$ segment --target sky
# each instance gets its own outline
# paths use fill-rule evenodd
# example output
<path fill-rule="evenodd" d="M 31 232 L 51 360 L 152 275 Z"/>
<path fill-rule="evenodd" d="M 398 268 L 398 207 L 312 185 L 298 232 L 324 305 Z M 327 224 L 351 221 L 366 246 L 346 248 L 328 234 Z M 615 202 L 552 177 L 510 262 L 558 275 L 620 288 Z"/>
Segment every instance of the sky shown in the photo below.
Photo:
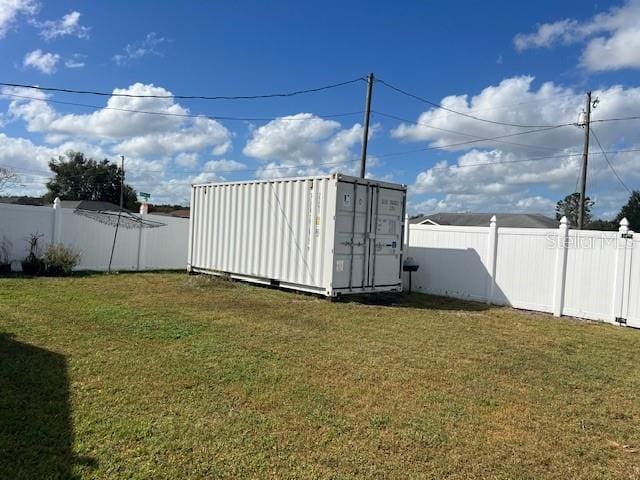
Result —
<path fill-rule="evenodd" d="M 588 3 L 570 0 L 529 2 L 423 1 L 392 2 L 206 1 L 161 2 L 0 0 L 0 79 L 2 83 L 106 92 L 106 97 L 0 86 L 0 167 L 12 168 L 19 180 L 5 194 L 44 194 L 49 160 L 72 150 L 116 162 L 124 154 L 127 180 L 136 190 L 151 193 L 151 202 L 188 204 L 190 183 L 322 174 L 336 171 L 358 174 L 367 73 L 375 73 L 367 177 L 407 184 L 410 213 L 461 212 L 523 212 L 553 215 L 556 202 L 577 189 L 584 130 L 576 125 L 588 90 L 599 100 L 593 113 L 592 133 L 587 187 L 598 217 L 613 218 L 629 195 L 628 189 L 640 188 L 640 168 L 636 167 L 640 146 L 640 120 L 606 121 L 640 115 L 640 0 Z M 254 96 L 310 89 L 352 81 L 346 85 L 296 96 L 238 100 L 177 99 L 170 96 Z M 134 94 L 144 98 L 109 95 Z"/>

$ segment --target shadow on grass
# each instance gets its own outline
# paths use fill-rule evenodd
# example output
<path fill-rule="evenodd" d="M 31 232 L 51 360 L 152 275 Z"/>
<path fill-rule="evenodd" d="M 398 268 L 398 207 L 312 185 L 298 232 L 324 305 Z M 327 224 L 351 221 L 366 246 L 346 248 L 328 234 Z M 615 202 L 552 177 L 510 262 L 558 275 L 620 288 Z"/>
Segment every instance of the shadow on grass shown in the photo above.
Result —
<path fill-rule="evenodd" d="M 92 466 L 97 463 L 89 458 L 80 459 L 73 456 L 73 430 L 71 421 L 69 397 L 69 385 L 66 360 L 63 355 L 20 342 L 0 331 L 0 478 L 7 479 L 74 478 L 72 468 L 74 463 Z"/>
<path fill-rule="evenodd" d="M 0 279 L 30 280 L 41 278 L 79 278 L 103 275 L 107 275 L 105 272 L 89 271 L 78 271 L 68 275 L 50 275 L 46 274 L 32 275 L 25 274 L 21 272 L 13 272 L 4 274 L 0 274 Z"/>
<path fill-rule="evenodd" d="M 354 303 L 371 306 L 383 306 L 405 308 L 461 311 L 483 311 L 492 308 L 500 308 L 495 305 L 488 305 L 486 303 L 418 293 L 388 293 L 383 292 L 363 295 L 347 295 L 339 297 L 335 300 L 338 303 Z"/>
<path fill-rule="evenodd" d="M 198 289 L 213 288 L 217 289 L 222 288 L 226 289 L 244 287 L 278 291 L 306 297 L 326 299 L 339 304 L 358 304 L 370 306 L 379 306 L 422 309 L 462 311 L 483 311 L 492 308 L 501 308 L 496 305 L 489 305 L 483 302 L 466 300 L 420 293 L 411 293 L 377 292 L 365 294 L 349 294 L 328 298 L 322 295 L 289 289 L 283 289 L 279 287 L 233 280 L 229 278 L 203 274 L 188 275 L 188 281 L 184 284 L 189 287 Z"/>
<path fill-rule="evenodd" d="M 74 271 L 69 275 L 54 275 L 48 274 L 30 275 L 20 272 L 0 273 L 0 279 L 32 280 L 38 278 L 59 278 L 63 279 L 76 278 L 97 277 L 109 275 L 113 276 L 141 274 L 148 273 L 184 273 L 186 276 L 186 269 L 184 270 L 164 269 L 166 270 L 140 270 L 142 271 L 129 270 L 113 271 L 111 274 L 105 271 L 85 270 Z"/>

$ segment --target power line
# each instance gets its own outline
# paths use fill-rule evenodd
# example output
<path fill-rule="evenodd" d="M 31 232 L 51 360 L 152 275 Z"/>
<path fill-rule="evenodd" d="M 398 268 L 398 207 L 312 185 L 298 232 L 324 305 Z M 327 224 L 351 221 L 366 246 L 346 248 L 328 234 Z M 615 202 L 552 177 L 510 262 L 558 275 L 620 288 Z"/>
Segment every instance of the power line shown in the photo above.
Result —
<path fill-rule="evenodd" d="M 360 160 L 360 158 L 353 158 L 347 160 L 336 162 L 327 162 L 317 163 L 313 165 L 293 165 L 274 167 L 268 167 L 253 169 L 242 169 L 238 168 L 234 169 L 219 170 L 211 171 L 201 170 L 193 171 L 195 170 L 187 171 L 183 170 L 176 173 L 189 174 L 204 174 L 233 173 L 254 172 L 268 170 L 277 170 L 301 168 L 308 168 L 327 165 L 338 165 L 352 163 Z M 53 172 L 49 172 L 41 170 L 19 168 L 6 166 L 6 167 L 34 176 L 44 177 L 49 179 L 53 178 Z M 164 173 L 164 171 L 158 170 L 145 170 L 141 173 Z M 78 174 L 80 175 L 68 175 L 64 178 L 84 178 L 84 175 Z M 178 182 L 181 183 L 189 184 L 192 182 Z M 111 183 L 111 182 L 98 183 L 96 184 L 102 184 Z M 0 165 L 1 167 L 5 165 Z"/>
<path fill-rule="evenodd" d="M 611 118 L 592 120 L 591 119 L 590 123 L 596 123 L 609 122 L 620 121 L 639 120 L 640 116 L 629 116 L 627 117 L 623 117 Z"/>
<path fill-rule="evenodd" d="M 2 93 L 0 96 L 5 96 L 36 101 L 89 108 L 100 110 L 107 110 L 150 115 L 155 115 L 173 117 L 196 118 L 205 118 L 213 120 L 236 121 L 271 121 L 275 120 L 292 121 L 303 121 L 309 119 L 303 118 L 283 118 L 292 116 L 289 114 L 277 117 L 244 117 L 222 116 L 216 116 L 201 114 L 186 114 L 129 109 L 80 103 L 40 98 L 14 94 L 6 93 Z M 322 115 L 313 115 L 319 118 L 333 118 L 359 115 L 363 113 L 362 111 Z"/>
<path fill-rule="evenodd" d="M 404 155 L 408 153 L 412 153 L 426 151 L 441 149 L 445 149 L 454 146 L 466 145 L 480 142 L 522 135 L 555 129 L 561 127 L 552 127 L 515 133 L 489 138 L 473 140 L 440 146 L 435 146 L 416 149 L 410 151 L 396 152 L 391 152 L 375 155 L 373 157 L 381 158 Z M 267 167 L 250 170 L 242 169 L 224 170 L 220 170 L 213 172 L 203 172 L 202 170 L 194 171 L 183 171 L 180 173 L 220 173 L 243 172 L 252 172 L 272 169 L 277 170 L 283 169 L 296 168 L 296 166 L 284 166 L 280 167 Z M 316 164 L 312 166 L 348 163 L 358 161 L 359 160 L 351 160 L 343 162 L 332 162 Z M 35 170 L 31 170 L 31 172 L 46 174 L 41 176 L 50 177 L 51 172 L 47 172 Z M 162 171 L 146 170 L 146 172 L 162 173 Z"/>
<path fill-rule="evenodd" d="M 361 158 L 354 158 L 338 162 L 324 162 L 313 165 L 291 165 L 275 167 L 268 167 L 253 169 L 228 169 L 212 171 L 194 170 L 176 172 L 178 173 L 187 174 L 202 174 L 210 173 L 214 174 L 223 173 L 243 173 L 270 170 L 278 170 L 315 167 L 330 165 L 340 165 L 358 162 Z M 583 153 L 567 153 L 565 154 L 553 155 L 520 159 L 499 161 L 495 162 L 482 162 L 466 164 L 462 165 L 454 164 L 441 167 L 433 167 L 429 170 L 442 170 L 475 167 L 532 162 L 560 158 L 569 158 L 581 156 Z M 34 176 L 43 177 L 49 179 L 53 178 L 52 173 L 41 170 L 28 169 L 18 168 L 0 164 L 0 167 L 5 167 Z M 630 149 L 596 152 L 591 154 L 612 154 L 632 152 L 639 152 L 640 148 Z M 142 173 L 164 173 L 164 171 L 158 170 L 146 170 Z M 66 178 L 80 178 L 85 177 L 82 175 L 71 175 Z M 173 182 L 180 184 L 190 184 L 193 182 Z M 111 182 L 99 182 L 96 184 L 105 184 Z"/>
<path fill-rule="evenodd" d="M 391 114 L 384 113 L 379 111 L 373 111 L 374 114 L 403 122 L 426 127 L 436 130 L 459 135 L 481 139 L 483 139 L 483 137 L 459 131 L 443 128 L 420 122 L 410 120 Z M 500 143 L 529 148 L 548 150 L 557 150 L 557 148 L 525 144 L 514 142 L 495 140 L 496 142 Z"/>
<path fill-rule="evenodd" d="M 582 154 L 574 153 L 576 154 L 566 154 L 556 155 L 537 157 L 522 159 L 512 160 L 508 160 L 492 162 L 482 162 L 460 165 L 454 164 L 441 167 L 433 167 L 429 170 L 443 170 L 455 168 L 477 167 L 482 166 L 487 166 L 507 164 L 523 163 L 553 159 L 560 158 L 564 158 L 577 156 Z"/>
<path fill-rule="evenodd" d="M 594 130 L 590 127 L 591 132 L 596 140 L 597 143 L 600 149 L 602 154 L 611 170 L 622 186 L 631 194 L 633 192 L 627 186 L 618 174 L 609 159 L 601 144 L 597 135 Z"/>
<path fill-rule="evenodd" d="M 471 119 L 492 124 L 522 128 L 545 128 L 557 126 L 571 125 L 575 125 L 575 123 L 564 124 L 560 125 L 529 125 L 501 122 L 487 119 L 454 110 L 420 96 L 414 94 L 401 89 L 390 84 L 381 79 L 377 79 L 378 82 L 395 91 L 404 95 L 422 102 L 439 109 Z"/>
<path fill-rule="evenodd" d="M 578 125 L 576 122 L 553 125 L 529 125 L 501 122 L 474 116 L 467 113 L 457 111 L 422 97 L 406 91 L 392 85 L 377 77 L 376 81 L 389 88 L 397 92 L 442 110 L 447 111 L 453 114 L 462 116 L 479 121 L 499 125 L 523 128 L 542 128 L 544 127 Z M 640 120 L 640 114 L 633 116 L 591 120 L 591 123 L 602 122 Z M 544 100 L 533 100 L 535 101 L 515 103 L 510 105 L 504 105 L 482 109 L 468 110 L 470 112 L 491 110 L 501 108 L 506 108 L 513 105 L 519 105 L 538 102 Z M 574 96 L 573 94 L 568 94 L 556 98 L 564 98 Z"/>
<path fill-rule="evenodd" d="M 488 141 L 493 141 L 505 138 L 541 132 L 558 129 L 570 125 L 557 125 L 559 126 L 547 127 L 520 132 L 485 138 L 480 138 L 480 139 L 443 145 L 427 147 L 399 152 L 395 152 L 378 155 L 376 157 L 386 157 L 402 155 L 409 153 L 413 153 L 432 150 L 445 149 L 452 147 L 461 146 Z"/>
<path fill-rule="evenodd" d="M 553 103 L 560 99 L 572 97 L 576 97 L 576 93 L 572 93 L 558 96 L 551 99 L 547 98 L 541 99 L 536 99 L 527 101 L 517 102 L 506 104 L 502 104 L 490 107 L 476 108 L 471 109 L 466 112 L 471 113 L 489 111 L 514 107 L 517 106 L 533 104 L 538 103 Z M 452 113 L 445 113 L 437 117 L 438 119 L 443 118 L 447 118 L 456 114 Z"/>
<path fill-rule="evenodd" d="M 214 120 L 237 121 L 271 121 L 275 120 L 292 121 L 304 121 L 304 118 L 285 118 L 296 114 L 284 114 L 274 117 L 241 117 L 222 115 L 192 114 L 184 114 L 120 108 L 73 102 L 41 98 L 4 92 L 0 96 L 10 97 L 42 102 L 89 108 L 100 110 L 108 110 L 151 115 L 192 118 L 206 118 Z M 446 132 L 469 136 L 473 135 L 457 131 L 434 126 L 427 124 L 410 120 L 387 113 L 372 110 L 373 113 L 408 123 L 419 125 Z M 335 118 L 359 115 L 365 113 L 361 111 L 345 112 L 330 114 L 314 114 L 317 118 Z M 640 116 L 630 116 L 626 117 L 620 117 L 591 120 L 591 123 L 597 123 L 636 120 L 640 120 Z M 508 105 L 469 111 L 482 111 L 508 107 Z M 557 126 L 577 125 L 575 123 L 556 125 Z M 38 87 L 20 86 L 24 88 L 40 89 Z M 535 101 L 512 104 L 518 105 L 536 102 Z M 552 149 L 552 147 L 535 146 L 535 148 L 543 148 Z M 522 125 L 502 124 L 508 126 L 524 126 Z M 134 96 L 138 98 L 145 98 L 145 96 Z M 514 145 L 526 146 L 525 145 L 514 143 Z M 454 113 L 465 115 L 459 111 Z M 126 96 L 114 94 L 111 96 Z M 167 98 L 182 98 L 170 96 Z M 155 95 L 147 98 L 156 98 Z M 12 85 L 0 83 L 0 85 Z M 490 122 L 500 124 L 499 122 Z M 158 96 L 157 98 L 165 98 Z"/>
<path fill-rule="evenodd" d="M 433 167 L 429 170 L 446 170 L 451 169 L 508 164 L 530 162 L 558 158 L 562 158 L 576 156 L 582 154 L 566 154 L 564 155 L 548 156 L 514 160 L 509 160 L 493 162 L 486 162 L 460 165 L 454 164 L 441 167 Z M 215 174 L 222 173 L 230 173 L 253 172 L 267 170 L 275 170 L 297 168 L 305 168 L 304 164 L 297 166 L 292 166 L 270 167 L 249 170 L 245 169 L 224 170 L 210 171 L 212 172 L 201 171 L 198 173 L 211 173 Z M 319 163 L 312 166 L 331 165 L 336 165 L 356 162 L 360 160 L 359 158 L 340 162 L 333 162 Z M 52 179 L 51 172 L 45 175 L 43 171 L 18 169 L 20 171 L 43 172 L 38 174 L 33 174 L 30 176 L 35 176 L 44 177 L 48 179 Z M 69 175 L 64 178 L 83 178 L 83 175 Z M 181 181 L 173 183 L 188 185 L 192 184 L 192 182 Z M 144 173 L 162 173 L 164 172 L 153 170 L 148 170 Z M 96 185 L 110 184 L 113 182 L 96 182 Z M 39 185 L 39 183 L 31 182 L 32 185 Z M 183 173 L 190 173 L 188 172 L 180 172 Z"/>
<path fill-rule="evenodd" d="M 192 95 L 176 95 L 172 94 L 166 95 L 157 95 L 149 94 L 145 95 L 85 90 L 79 90 L 66 88 L 44 87 L 32 85 L 0 82 L 0 86 L 32 89 L 42 91 L 81 94 L 114 97 L 141 98 L 155 98 L 164 99 L 168 98 L 179 99 L 220 100 L 245 100 L 288 97 L 296 96 L 310 93 L 314 93 L 339 87 L 363 81 L 364 77 L 359 77 L 354 79 L 350 80 L 318 87 L 281 93 L 274 93 L 258 95 L 218 96 Z"/>

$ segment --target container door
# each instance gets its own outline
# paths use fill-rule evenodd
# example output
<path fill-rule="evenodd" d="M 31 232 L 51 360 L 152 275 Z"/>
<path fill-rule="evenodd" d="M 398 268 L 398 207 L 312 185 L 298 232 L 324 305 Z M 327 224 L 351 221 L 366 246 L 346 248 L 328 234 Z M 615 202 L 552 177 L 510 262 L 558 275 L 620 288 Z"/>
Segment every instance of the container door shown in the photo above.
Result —
<path fill-rule="evenodd" d="M 333 288 L 348 291 L 355 288 L 359 290 L 364 284 L 368 265 L 365 259 L 370 219 L 370 190 L 367 186 L 344 182 L 338 182 L 336 214 L 336 239 L 334 251 Z"/>
<path fill-rule="evenodd" d="M 370 187 L 372 200 L 371 207 L 371 227 L 369 237 L 368 259 L 369 263 L 369 272 L 367 284 L 371 288 L 397 285 L 401 283 L 401 273 L 400 266 L 401 258 L 405 192 L 398 190 L 380 187 L 375 185 Z"/>
<path fill-rule="evenodd" d="M 382 188 L 376 185 L 361 185 L 345 182 L 339 182 L 336 212 L 336 239 L 334 251 L 333 289 L 348 291 L 374 288 L 381 286 L 393 286 L 401 283 L 400 267 L 402 244 L 402 221 L 404 214 L 404 191 Z"/>

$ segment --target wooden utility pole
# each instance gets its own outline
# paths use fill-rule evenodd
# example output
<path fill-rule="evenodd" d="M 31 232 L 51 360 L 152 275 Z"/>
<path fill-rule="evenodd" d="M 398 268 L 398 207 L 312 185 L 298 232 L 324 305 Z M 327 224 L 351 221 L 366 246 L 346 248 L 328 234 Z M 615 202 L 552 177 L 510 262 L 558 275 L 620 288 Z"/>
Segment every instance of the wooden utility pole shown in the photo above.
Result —
<path fill-rule="evenodd" d="M 360 177 L 365 178 L 367 154 L 368 138 L 370 119 L 371 107 L 372 93 L 374 78 L 374 74 L 370 73 L 367 77 L 367 90 L 365 107 L 363 136 L 360 169 Z"/>
<path fill-rule="evenodd" d="M 582 163 L 580 186 L 581 186 L 580 193 L 580 198 L 578 222 L 578 229 L 581 230 L 584 228 L 584 224 L 586 200 L 586 187 L 588 162 L 589 142 L 590 132 L 591 100 L 591 90 L 587 94 L 585 118 L 584 126 L 585 132 Z"/>
<path fill-rule="evenodd" d="M 108 273 L 111 273 L 111 269 L 112 263 L 116 242 L 119 226 L 121 216 L 123 209 L 123 202 L 124 180 L 125 173 L 124 164 L 124 156 L 121 156 L 121 171 L 120 194 L 120 202 L 118 215 L 114 235 L 111 252 L 108 268 Z"/>

